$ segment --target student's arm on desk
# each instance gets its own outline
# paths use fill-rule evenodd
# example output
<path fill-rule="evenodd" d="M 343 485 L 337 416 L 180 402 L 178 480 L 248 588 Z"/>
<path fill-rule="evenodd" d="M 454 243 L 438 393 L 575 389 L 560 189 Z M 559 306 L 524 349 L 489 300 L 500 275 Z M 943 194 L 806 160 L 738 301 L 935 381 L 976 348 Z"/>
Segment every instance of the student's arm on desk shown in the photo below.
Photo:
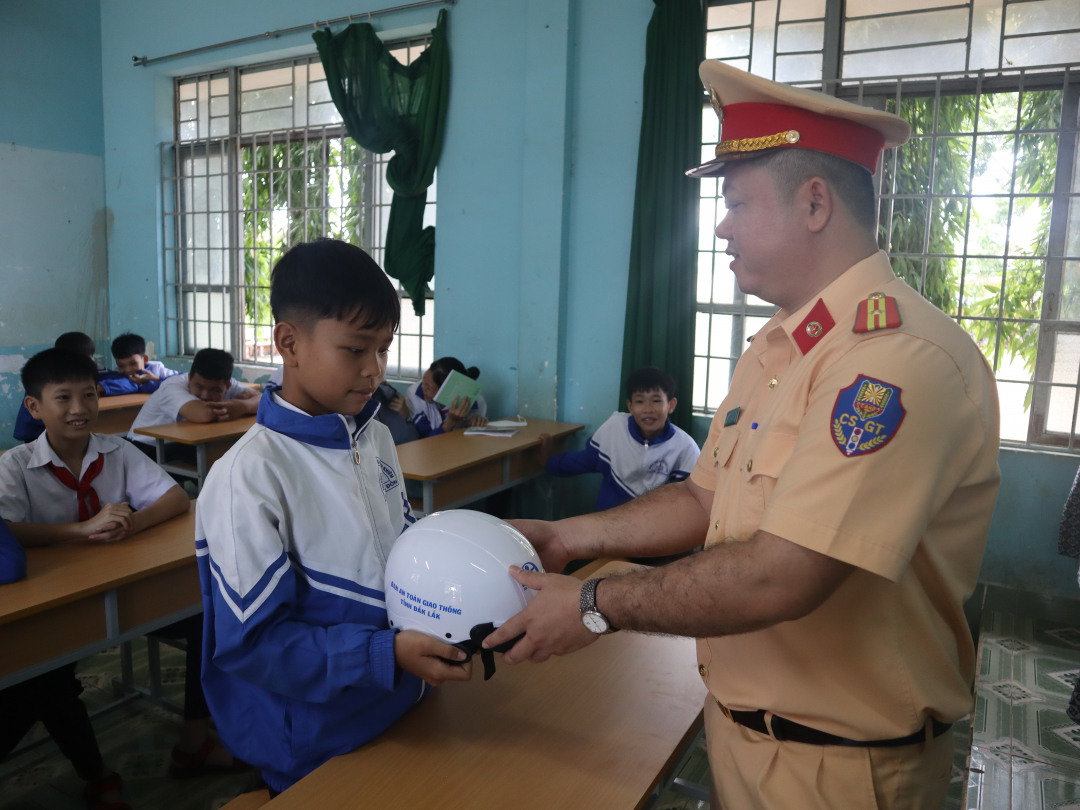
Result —
<path fill-rule="evenodd" d="M 133 527 L 130 534 L 134 534 L 185 513 L 190 509 L 190 500 L 185 491 L 179 485 L 175 485 L 166 491 L 163 495 L 150 505 L 133 513 L 132 518 Z"/>
<path fill-rule="evenodd" d="M 15 582 L 26 576 L 27 565 L 25 551 L 16 539 L 5 521 L 0 520 L 0 585 Z"/>
<path fill-rule="evenodd" d="M 177 415 L 188 421 L 196 423 L 208 423 L 222 421 L 221 416 L 225 414 L 224 403 L 220 402 L 208 402 L 196 399 L 188 402 L 181 406 Z"/>
<path fill-rule="evenodd" d="M 103 506 L 98 514 L 86 521 L 55 524 L 7 521 L 12 532 L 21 545 L 26 547 L 46 546 L 69 542 L 109 542 L 123 538 L 133 532 L 133 515 L 127 503 L 111 503 Z"/>

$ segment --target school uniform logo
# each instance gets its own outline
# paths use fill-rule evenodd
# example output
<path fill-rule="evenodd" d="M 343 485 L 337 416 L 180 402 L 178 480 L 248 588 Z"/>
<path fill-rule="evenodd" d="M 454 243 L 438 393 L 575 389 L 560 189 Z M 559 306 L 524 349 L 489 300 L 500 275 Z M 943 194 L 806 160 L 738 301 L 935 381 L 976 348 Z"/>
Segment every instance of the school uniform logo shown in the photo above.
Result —
<path fill-rule="evenodd" d="M 669 472 L 668 466 L 663 459 L 657 459 L 650 464 L 647 469 L 648 472 L 654 474 L 667 475 Z"/>
<path fill-rule="evenodd" d="M 906 414 L 901 402 L 901 388 L 860 374 L 852 385 L 840 391 L 835 404 L 832 417 L 832 434 L 834 442 L 845 456 L 857 456 L 877 451 L 885 447 L 897 432 Z"/>
<path fill-rule="evenodd" d="M 376 458 L 380 472 L 380 484 L 384 492 L 388 492 L 399 485 L 398 479 L 392 467 L 381 460 Z"/>

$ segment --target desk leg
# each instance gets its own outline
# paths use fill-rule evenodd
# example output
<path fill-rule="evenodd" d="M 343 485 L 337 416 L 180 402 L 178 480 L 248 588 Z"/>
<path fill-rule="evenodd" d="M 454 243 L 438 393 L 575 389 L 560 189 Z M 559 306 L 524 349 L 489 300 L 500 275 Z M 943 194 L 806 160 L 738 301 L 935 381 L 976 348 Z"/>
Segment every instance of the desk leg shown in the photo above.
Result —
<path fill-rule="evenodd" d="M 134 688 L 132 646 L 130 640 L 120 644 L 121 668 L 121 679 L 126 692 L 131 692 Z"/>
<path fill-rule="evenodd" d="M 423 508 L 425 516 L 430 514 L 434 511 L 433 502 L 434 501 L 433 494 L 434 481 L 429 480 L 423 482 Z"/>
<path fill-rule="evenodd" d="M 165 441 L 160 438 L 155 438 L 156 448 L 156 459 L 158 464 L 161 465 L 165 464 Z"/>
<path fill-rule="evenodd" d="M 207 472 L 207 463 L 206 448 L 208 446 L 204 443 L 196 446 L 197 462 L 198 489 L 201 494 L 201 492 Z"/>
<path fill-rule="evenodd" d="M 160 651 L 158 638 L 148 635 L 146 637 L 147 648 L 148 668 L 150 679 L 150 692 L 152 697 L 157 698 L 161 698 L 161 684 Z"/>

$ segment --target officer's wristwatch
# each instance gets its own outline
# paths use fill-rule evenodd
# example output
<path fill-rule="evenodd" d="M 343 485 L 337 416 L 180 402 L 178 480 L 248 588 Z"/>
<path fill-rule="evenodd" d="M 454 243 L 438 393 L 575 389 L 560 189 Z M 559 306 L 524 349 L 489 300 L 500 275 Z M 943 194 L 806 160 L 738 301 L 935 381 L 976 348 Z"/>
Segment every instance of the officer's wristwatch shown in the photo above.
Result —
<path fill-rule="evenodd" d="M 582 585 L 580 600 L 580 609 L 582 622 L 587 629 L 598 635 L 613 633 L 617 630 L 605 616 L 597 610 L 596 599 L 596 593 L 599 583 L 604 580 L 598 577 L 587 581 Z"/>

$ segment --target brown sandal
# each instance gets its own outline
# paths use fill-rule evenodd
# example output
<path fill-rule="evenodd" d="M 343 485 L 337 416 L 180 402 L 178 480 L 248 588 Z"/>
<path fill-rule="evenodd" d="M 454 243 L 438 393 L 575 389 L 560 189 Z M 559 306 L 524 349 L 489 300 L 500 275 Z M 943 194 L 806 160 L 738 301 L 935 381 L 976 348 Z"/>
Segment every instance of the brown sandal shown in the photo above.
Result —
<path fill-rule="evenodd" d="M 171 778 L 182 779 L 208 775 L 225 775 L 242 773 L 251 769 L 251 765 L 233 756 L 233 765 L 218 765 L 205 762 L 218 743 L 212 738 L 207 738 L 197 752 L 189 753 L 180 750 L 178 746 L 172 749 L 171 760 L 168 774 Z"/>
<path fill-rule="evenodd" d="M 83 791 L 83 799 L 89 810 L 131 810 L 130 805 L 125 802 L 111 802 L 101 799 L 102 794 L 112 791 L 122 791 L 122 781 L 119 774 L 113 774 L 107 777 L 86 784 Z"/>

